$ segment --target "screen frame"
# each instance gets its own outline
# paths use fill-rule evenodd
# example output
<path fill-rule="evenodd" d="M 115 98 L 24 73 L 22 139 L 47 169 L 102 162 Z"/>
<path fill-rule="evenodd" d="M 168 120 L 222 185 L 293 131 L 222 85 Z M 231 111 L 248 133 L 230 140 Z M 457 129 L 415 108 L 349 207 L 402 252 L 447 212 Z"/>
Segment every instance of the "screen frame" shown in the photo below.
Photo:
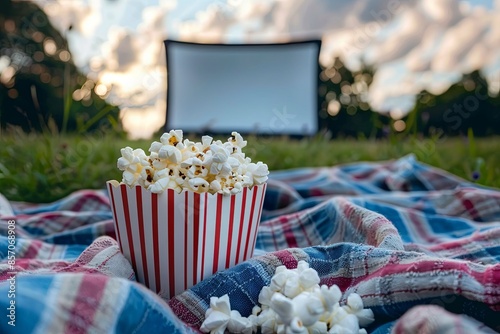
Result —
<path fill-rule="evenodd" d="M 202 43 L 182 41 L 170 39 L 164 40 L 167 75 L 167 82 L 166 113 L 165 130 L 168 131 L 171 129 L 170 122 L 170 115 L 169 111 L 173 98 L 170 93 L 170 88 L 175 76 L 175 70 L 170 70 L 169 51 L 169 45 L 187 45 L 199 47 L 205 47 L 235 48 L 275 47 L 308 44 L 316 47 L 315 56 L 316 62 L 315 79 L 316 85 L 313 91 L 317 93 L 313 100 L 313 107 L 315 115 L 316 127 L 316 132 L 309 134 L 295 134 L 283 132 L 271 133 L 248 132 L 240 131 L 241 135 L 255 135 L 269 137 L 284 136 L 288 136 L 296 138 L 311 137 L 315 136 L 320 130 L 319 104 L 320 104 L 319 88 L 320 82 L 319 76 L 321 71 L 319 60 L 322 42 L 320 39 L 315 39 L 277 43 L 249 43 L 251 44 L 235 43 L 228 44 L 220 43 Z M 200 129 L 200 134 L 196 131 L 189 131 L 187 132 L 200 135 L 204 134 L 217 135 L 228 134 L 224 131 Z"/>

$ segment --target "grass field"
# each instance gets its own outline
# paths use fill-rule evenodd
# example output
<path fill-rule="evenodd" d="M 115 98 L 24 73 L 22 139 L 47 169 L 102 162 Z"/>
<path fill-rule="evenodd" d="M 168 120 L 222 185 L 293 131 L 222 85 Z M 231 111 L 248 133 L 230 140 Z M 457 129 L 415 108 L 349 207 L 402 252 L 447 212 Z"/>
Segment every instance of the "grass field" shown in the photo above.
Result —
<path fill-rule="evenodd" d="M 0 135 L 0 192 L 11 200 L 33 202 L 51 202 L 79 189 L 95 189 L 104 188 L 105 181 L 111 179 L 121 179 L 120 171 L 116 169 L 116 161 L 120 154 L 120 148 L 127 146 L 148 150 L 151 140 L 133 141 L 110 135 L 39 135 L 14 132 Z M 271 171 L 275 170 L 305 167 L 325 166 L 362 161 L 377 161 L 395 159 L 411 153 L 415 154 L 419 161 L 445 170 L 471 181 L 476 177 L 479 184 L 500 188 L 500 137 L 478 138 L 424 138 L 392 136 L 384 140 L 325 139 L 318 136 L 311 139 L 293 140 L 289 138 L 271 138 L 247 137 L 248 146 L 244 151 L 254 161 L 262 161 L 268 164 Z M 200 141 L 198 137 L 188 136 L 191 140 Z"/>

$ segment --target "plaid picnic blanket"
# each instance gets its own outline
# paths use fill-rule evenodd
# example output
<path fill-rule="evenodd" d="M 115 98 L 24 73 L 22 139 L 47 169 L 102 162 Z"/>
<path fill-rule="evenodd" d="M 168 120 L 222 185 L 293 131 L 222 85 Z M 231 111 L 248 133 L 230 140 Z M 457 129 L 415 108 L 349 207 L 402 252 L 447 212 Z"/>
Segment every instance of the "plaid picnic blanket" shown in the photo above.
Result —
<path fill-rule="evenodd" d="M 500 330 L 500 191 L 477 186 L 445 172 L 420 163 L 411 155 L 395 161 L 372 163 L 359 163 L 330 167 L 276 171 L 271 173 L 254 258 L 227 270 L 221 271 L 168 301 L 161 298 L 137 282 L 131 265 L 120 252 L 115 238 L 108 196 L 104 190 L 82 190 L 54 203 L 34 205 L 0 200 L 0 333 L 183 333 L 198 332 L 211 296 L 229 295 L 232 307 L 245 316 L 250 314 L 262 287 L 268 285 L 276 267 L 282 265 L 293 268 L 303 259 L 319 272 L 322 284 L 337 284 L 345 294 L 356 292 L 363 298 L 365 306 L 373 310 L 376 320 L 367 330 L 371 333 L 490 333 Z"/>

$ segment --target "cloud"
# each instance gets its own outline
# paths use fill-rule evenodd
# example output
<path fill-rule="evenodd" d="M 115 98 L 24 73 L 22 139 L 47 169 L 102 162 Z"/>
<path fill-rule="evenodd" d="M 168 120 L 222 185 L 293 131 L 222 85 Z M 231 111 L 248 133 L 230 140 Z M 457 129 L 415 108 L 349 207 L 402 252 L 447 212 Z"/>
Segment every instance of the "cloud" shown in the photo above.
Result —
<path fill-rule="evenodd" d="M 128 132 L 130 139 L 150 138 L 152 134 L 160 129 L 165 122 L 166 116 L 165 110 L 166 110 L 165 102 L 162 100 L 157 100 L 155 104 L 151 106 L 122 108 L 121 118 L 124 130 Z M 164 112 L 157 112 L 161 110 Z M 136 125 L 140 124 L 140 126 Z"/>
<path fill-rule="evenodd" d="M 109 42 L 104 45 L 102 49 L 103 51 L 103 58 L 105 62 L 106 69 L 110 71 L 125 71 L 137 61 L 139 53 L 138 48 L 134 45 L 136 40 L 133 36 L 131 32 L 123 28 L 113 28 L 108 35 Z"/>
<path fill-rule="evenodd" d="M 266 38 L 273 40 L 287 38 L 311 37 L 318 38 L 329 32 L 356 28 L 360 25 L 372 22 L 377 22 L 382 25 L 388 22 L 400 11 L 414 1 L 404 0 L 382 0 L 378 1 L 358 0 L 349 1 L 331 0 L 297 0 L 293 1 L 273 0 L 256 0 L 252 1 L 230 0 L 226 1 L 216 1 L 205 9 L 201 8 L 195 18 L 183 22 L 179 27 L 179 32 L 184 39 L 190 39 L 201 40 L 205 39 L 222 41 L 227 38 L 227 33 L 237 27 L 243 32 L 239 37 L 249 41 L 262 40 Z"/>
<path fill-rule="evenodd" d="M 474 47 L 485 48 L 484 41 L 484 37 L 489 28 L 490 24 L 489 20 L 484 20 L 484 16 L 471 14 L 471 15 L 462 19 L 455 25 L 443 32 L 443 37 L 439 48 L 435 53 L 431 65 L 432 70 L 438 72 L 444 71 L 445 72 L 456 70 L 461 70 L 465 72 L 469 72 L 482 65 L 482 63 L 471 65 L 468 60 Z"/>
<path fill-rule="evenodd" d="M 405 56 L 407 54 L 420 42 L 425 25 L 426 18 L 425 18 L 424 14 L 414 10 L 405 10 L 395 21 L 390 23 L 385 29 L 390 30 L 390 34 L 386 34 L 389 36 L 381 36 L 374 40 L 366 50 L 368 52 L 367 61 L 373 65 L 381 64 L 390 62 Z"/>
<path fill-rule="evenodd" d="M 73 26 L 73 28 L 83 34 L 87 30 L 86 25 L 90 23 L 93 26 L 97 25 L 100 18 L 100 14 L 98 10 L 97 6 L 92 6 L 93 3 L 87 3 L 81 0 L 74 0 L 70 2 L 48 1 L 42 3 L 43 9 L 48 16 L 53 26 L 60 31 L 66 31 L 69 26 Z"/>
<path fill-rule="evenodd" d="M 462 18 L 462 14 L 460 8 L 460 3 L 455 0 L 423 0 L 417 5 L 417 10 L 427 15 L 429 19 L 429 21 L 434 22 L 442 26 L 448 26 L 452 25 Z"/>

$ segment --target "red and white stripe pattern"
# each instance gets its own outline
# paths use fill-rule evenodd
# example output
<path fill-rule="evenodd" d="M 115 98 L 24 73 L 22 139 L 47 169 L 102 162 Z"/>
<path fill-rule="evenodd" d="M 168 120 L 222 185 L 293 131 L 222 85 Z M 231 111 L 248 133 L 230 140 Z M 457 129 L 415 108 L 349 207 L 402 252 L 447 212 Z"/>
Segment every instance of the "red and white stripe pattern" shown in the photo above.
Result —
<path fill-rule="evenodd" d="M 197 193 L 186 191 L 179 194 L 170 188 L 161 194 L 154 194 L 140 186 L 130 187 L 123 184 L 118 185 L 108 182 L 107 186 L 110 195 L 117 239 L 124 255 L 131 263 L 139 281 L 166 299 L 182 292 L 218 271 L 235 265 L 252 257 L 267 184 L 244 189 L 236 195 L 226 196 L 221 194 Z"/>

